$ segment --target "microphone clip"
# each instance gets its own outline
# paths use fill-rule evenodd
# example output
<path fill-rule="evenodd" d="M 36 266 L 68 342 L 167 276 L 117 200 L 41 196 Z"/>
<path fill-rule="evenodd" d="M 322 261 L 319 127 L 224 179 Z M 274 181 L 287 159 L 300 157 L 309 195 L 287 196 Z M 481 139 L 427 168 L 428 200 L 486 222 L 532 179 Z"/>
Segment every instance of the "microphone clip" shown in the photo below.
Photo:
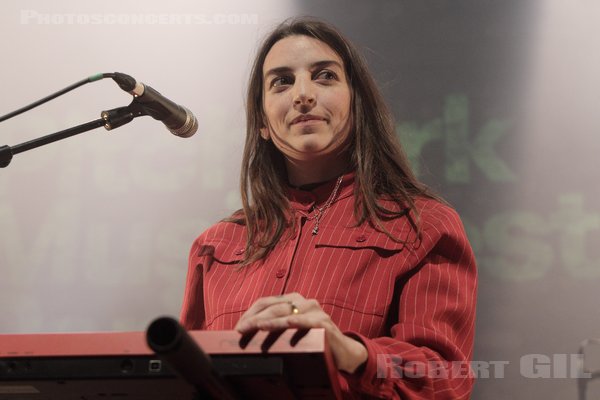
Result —
<path fill-rule="evenodd" d="M 101 117 L 104 121 L 104 129 L 109 130 L 115 129 L 124 125 L 132 121 L 133 119 L 141 116 L 148 115 L 148 112 L 143 107 L 137 106 L 139 105 L 133 101 L 130 105 L 109 110 L 103 111 L 101 113 Z"/>

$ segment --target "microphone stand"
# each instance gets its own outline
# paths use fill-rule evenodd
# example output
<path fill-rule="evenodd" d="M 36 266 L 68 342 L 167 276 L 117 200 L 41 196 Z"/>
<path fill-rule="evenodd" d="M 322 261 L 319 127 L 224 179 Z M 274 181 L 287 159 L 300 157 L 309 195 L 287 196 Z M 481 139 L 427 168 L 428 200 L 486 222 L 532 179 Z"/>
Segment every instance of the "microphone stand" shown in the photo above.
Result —
<path fill-rule="evenodd" d="M 88 131 L 104 126 L 106 130 L 115 129 L 130 122 L 135 118 L 148 114 L 144 108 L 139 106 L 136 102 L 132 102 L 130 105 L 101 112 L 101 118 L 93 121 L 47 135 L 36 139 L 12 146 L 4 145 L 0 147 L 0 168 L 4 168 L 9 165 L 14 155 L 60 140 Z"/>
<path fill-rule="evenodd" d="M 210 358 L 200 347 L 177 320 L 169 317 L 161 317 L 154 320 L 147 329 L 146 336 L 148 346 L 178 373 L 185 381 L 194 386 L 197 392 L 195 399 L 226 400 L 235 400 L 239 398 L 235 392 L 213 367 Z"/>

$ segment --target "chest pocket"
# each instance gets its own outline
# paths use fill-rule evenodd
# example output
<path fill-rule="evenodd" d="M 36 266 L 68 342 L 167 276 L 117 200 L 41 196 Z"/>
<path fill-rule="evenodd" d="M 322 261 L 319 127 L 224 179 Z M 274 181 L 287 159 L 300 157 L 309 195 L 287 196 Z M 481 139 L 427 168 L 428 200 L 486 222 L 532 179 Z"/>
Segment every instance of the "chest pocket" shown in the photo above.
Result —
<path fill-rule="evenodd" d="M 235 265 L 240 264 L 244 256 L 244 247 L 238 243 L 232 243 L 221 241 L 216 242 L 208 242 L 201 245 L 197 252 L 197 256 L 205 259 L 205 264 L 208 270 L 211 268 L 213 263 L 229 265 Z"/>
<path fill-rule="evenodd" d="M 315 239 L 315 257 L 312 263 L 313 273 L 321 275 L 322 282 L 314 295 L 322 304 L 332 306 L 332 313 L 361 313 L 365 316 L 385 316 L 393 301 L 394 284 L 398 276 L 408 267 L 410 256 L 410 231 L 393 232 L 399 241 L 395 241 L 385 234 L 372 229 L 329 227 L 324 226 Z M 347 319 L 349 314 L 345 314 L 342 320 Z"/>

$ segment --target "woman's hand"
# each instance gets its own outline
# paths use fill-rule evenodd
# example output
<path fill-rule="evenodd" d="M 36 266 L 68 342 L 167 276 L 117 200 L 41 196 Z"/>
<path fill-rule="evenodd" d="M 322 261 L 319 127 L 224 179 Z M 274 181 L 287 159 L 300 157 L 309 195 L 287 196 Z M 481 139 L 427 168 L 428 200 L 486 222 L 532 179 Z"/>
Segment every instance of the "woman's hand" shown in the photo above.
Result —
<path fill-rule="evenodd" d="M 291 328 L 309 329 L 314 328 L 324 328 L 337 368 L 352 373 L 367 359 L 367 350 L 363 344 L 343 334 L 333 322 L 328 314 L 323 311 L 319 303 L 313 299 L 306 299 L 298 293 L 291 293 L 286 295 L 265 297 L 258 299 L 242 316 L 234 329 L 243 334 L 257 330 L 273 331 Z"/>

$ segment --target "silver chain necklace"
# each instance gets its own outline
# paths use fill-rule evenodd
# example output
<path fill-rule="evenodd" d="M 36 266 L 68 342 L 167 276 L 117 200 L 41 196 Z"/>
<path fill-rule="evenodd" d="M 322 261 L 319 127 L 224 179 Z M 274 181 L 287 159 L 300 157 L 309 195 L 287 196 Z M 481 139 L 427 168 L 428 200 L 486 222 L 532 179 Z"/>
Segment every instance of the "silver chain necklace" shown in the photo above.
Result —
<path fill-rule="evenodd" d="M 340 176 L 337 181 L 335 186 L 330 196 L 326 202 L 322 207 L 316 208 L 315 214 L 313 216 L 306 218 L 309 220 L 315 219 L 315 224 L 312 230 L 312 235 L 317 235 L 319 230 L 319 225 L 321 217 L 323 216 L 325 212 L 331 205 L 336 198 L 340 186 L 344 176 Z"/>

